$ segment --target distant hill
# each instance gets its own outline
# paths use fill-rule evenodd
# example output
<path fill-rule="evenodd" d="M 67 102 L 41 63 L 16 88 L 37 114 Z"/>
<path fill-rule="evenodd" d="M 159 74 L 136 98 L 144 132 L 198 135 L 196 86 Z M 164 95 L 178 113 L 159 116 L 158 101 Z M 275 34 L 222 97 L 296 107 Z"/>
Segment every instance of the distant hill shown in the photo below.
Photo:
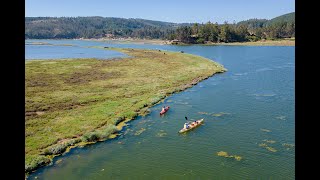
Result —
<path fill-rule="evenodd" d="M 251 19 L 244 21 L 240 21 L 240 22 L 236 24 L 238 25 L 245 25 L 249 27 L 247 28 L 260 28 L 264 26 L 268 21 L 267 19 Z"/>
<path fill-rule="evenodd" d="M 245 21 L 241 21 L 238 23 L 236 24 L 241 25 L 247 25 L 249 29 L 250 28 L 253 28 L 266 27 L 277 24 L 282 23 L 295 23 L 295 12 L 290 13 L 286 14 L 274 18 L 270 20 L 264 19 L 250 19 Z"/>
<path fill-rule="evenodd" d="M 106 36 L 106 34 L 111 34 L 115 36 L 131 36 L 140 37 L 161 38 L 165 36 L 166 32 L 170 32 L 179 26 L 179 24 L 167 22 L 130 18 L 130 19 L 121 18 L 105 17 L 100 17 L 97 16 L 93 17 L 26 17 L 25 20 L 25 38 L 40 38 L 38 39 L 46 38 L 88 38 L 97 37 L 95 38 Z"/>
<path fill-rule="evenodd" d="M 295 12 L 290 13 L 286 14 L 285 14 L 274 18 L 266 22 L 265 26 L 276 25 L 274 24 L 285 23 L 293 23 L 294 25 L 295 21 Z"/>

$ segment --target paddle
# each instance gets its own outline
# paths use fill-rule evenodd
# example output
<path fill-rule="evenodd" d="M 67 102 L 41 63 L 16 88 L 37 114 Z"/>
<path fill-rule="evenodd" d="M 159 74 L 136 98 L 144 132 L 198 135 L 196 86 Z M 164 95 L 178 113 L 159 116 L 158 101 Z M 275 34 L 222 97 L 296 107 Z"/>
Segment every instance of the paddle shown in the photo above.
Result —
<path fill-rule="evenodd" d="M 191 122 L 191 120 L 190 122 L 186 116 L 185 117 L 185 118 L 189 125 Z"/>

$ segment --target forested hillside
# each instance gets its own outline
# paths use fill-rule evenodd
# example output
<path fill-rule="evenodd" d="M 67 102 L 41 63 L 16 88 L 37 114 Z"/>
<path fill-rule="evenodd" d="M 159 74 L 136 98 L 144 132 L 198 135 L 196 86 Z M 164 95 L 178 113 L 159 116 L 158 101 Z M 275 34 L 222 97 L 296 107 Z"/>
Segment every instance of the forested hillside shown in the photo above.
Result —
<path fill-rule="evenodd" d="M 25 37 L 28 38 L 42 39 L 45 38 L 51 39 L 52 38 L 97 38 L 104 37 L 111 34 L 115 36 L 127 37 L 150 38 L 164 38 L 166 34 L 171 33 L 178 25 L 174 23 L 137 19 L 112 18 L 94 17 L 62 17 L 58 18 L 54 17 L 25 17 Z"/>
<path fill-rule="evenodd" d="M 209 22 L 205 23 L 174 23 L 157 21 L 140 19 L 133 19 L 102 17 L 25 17 L 25 39 L 51 39 L 64 38 L 68 39 L 79 38 L 92 38 L 113 37 L 111 38 L 128 37 L 137 38 L 177 40 L 184 43 L 196 43 L 219 42 L 234 42 L 257 41 L 263 39 L 278 39 L 295 37 L 295 12 L 279 16 L 270 20 L 264 19 L 251 19 L 231 24 L 226 22 L 222 24 L 213 23 Z"/>

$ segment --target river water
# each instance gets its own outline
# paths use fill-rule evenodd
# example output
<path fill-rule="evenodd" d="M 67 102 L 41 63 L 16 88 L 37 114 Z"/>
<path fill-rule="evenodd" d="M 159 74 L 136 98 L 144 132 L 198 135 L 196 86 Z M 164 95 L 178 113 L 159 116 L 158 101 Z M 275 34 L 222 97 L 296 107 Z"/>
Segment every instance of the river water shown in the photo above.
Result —
<path fill-rule="evenodd" d="M 117 138 L 81 148 L 72 149 L 69 153 L 54 159 L 52 165 L 39 169 L 27 179 L 154 179 L 295 179 L 295 55 L 295 47 L 265 46 L 178 46 L 156 45 L 113 44 L 106 42 L 99 42 L 68 40 L 53 41 L 49 40 L 28 40 L 28 42 L 47 42 L 61 44 L 74 44 L 80 47 L 89 46 L 105 46 L 156 49 L 175 51 L 181 51 L 206 57 L 222 64 L 229 71 L 214 76 L 189 89 L 166 98 L 163 102 L 151 108 L 151 113 L 144 117 L 139 117 L 129 123 Z M 185 134 L 177 133 L 183 126 L 185 116 L 192 120 L 204 118 L 204 124 L 197 128 Z M 216 154 L 222 150 L 230 155 L 237 155 L 243 158 L 239 161 L 231 157 L 221 157 Z M 159 113 L 164 105 L 172 106 L 165 115 L 160 118 Z M 63 46 L 46 46 L 50 48 L 61 47 Z M 28 56 L 32 57 L 31 49 Z"/>

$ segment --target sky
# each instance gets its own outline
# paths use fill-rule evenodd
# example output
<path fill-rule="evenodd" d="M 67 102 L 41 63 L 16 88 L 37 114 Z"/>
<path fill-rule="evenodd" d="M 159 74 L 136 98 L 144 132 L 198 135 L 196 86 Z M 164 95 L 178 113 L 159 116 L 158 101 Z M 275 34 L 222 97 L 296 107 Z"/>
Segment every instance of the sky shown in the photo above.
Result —
<path fill-rule="evenodd" d="M 280 15 L 292 12 L 295 12 L 295 0 L 25 0 L 25 17 L 37 17 L 41 16 L 50 17 L 67 17 L 90 16 L 115 17 L 126 18 L 137 18 L 178 23 L 192 23 L 196 22 L 201 23 L 205 23 L 209 21 L 221 23 L 227 21 L 231 23 L 254 18 L 263 19 L 271 19 Z"/>

